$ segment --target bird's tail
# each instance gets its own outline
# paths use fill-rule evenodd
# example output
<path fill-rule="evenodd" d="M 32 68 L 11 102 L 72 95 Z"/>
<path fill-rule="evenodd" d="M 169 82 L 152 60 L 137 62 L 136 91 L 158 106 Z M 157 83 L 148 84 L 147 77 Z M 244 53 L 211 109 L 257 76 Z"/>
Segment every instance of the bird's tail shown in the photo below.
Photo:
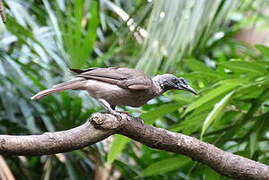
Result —
<path fill-rule="evenodd" d="M 50 94 L 63 91 L 66 90 L 70 90 L 83 89 L 83 86 L 85 82 L 83 81 L 86 80 L 81 78 L 77 78 L 63 83 L 58 84 L 49 89 L 45 90 L 42 91 L 38 93 L 31 97 L 32 100 L 41 98 Z"/>

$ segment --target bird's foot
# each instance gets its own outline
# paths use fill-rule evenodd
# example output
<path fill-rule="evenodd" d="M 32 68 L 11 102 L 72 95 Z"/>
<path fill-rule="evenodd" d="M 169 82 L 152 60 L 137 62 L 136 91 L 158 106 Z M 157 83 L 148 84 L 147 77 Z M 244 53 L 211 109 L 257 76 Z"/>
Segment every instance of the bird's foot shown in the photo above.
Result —
<path fill-rule="evenodd" d="M 121 116 L 121 112 L 120 112 L 113 110 L 108 110 L 109 113 L 114 115 L 117 116 Z"/>
<path fill-rule="evenodd" d="M 144 124 L 143 118 L 142 120 L 141 118 L 132 116 L 130 113 L 124 111 L 124 112 L 117 111 L 121 114 L 125 114 L 125 115 L 133 117 L 132 119 L 134 119 L 142 124 Z"/>
<path fill-rule="evenodd" d="M 125 114 L 130 116 L 130 113 L 123 111 L 125 112 L 119 112 Z"/>
<path fill-rule="evenodd" d="M 109 113 L 117 117 L 117 118 L 120 122 L 122 119 L 122 112 L 117 111 L 113 110 L 114 111 L 108 111 Z"/>
<path fill-rule="evenodd" d="M 98 99 L 99 101 L 104 107 L 107 111 L 109 113 L 114 115 L 118 117 L 122 117 L 121 116 L 120 112 L 118 112 L 111 107 L 111 106 L 106 100 L 102 99 Z"/>

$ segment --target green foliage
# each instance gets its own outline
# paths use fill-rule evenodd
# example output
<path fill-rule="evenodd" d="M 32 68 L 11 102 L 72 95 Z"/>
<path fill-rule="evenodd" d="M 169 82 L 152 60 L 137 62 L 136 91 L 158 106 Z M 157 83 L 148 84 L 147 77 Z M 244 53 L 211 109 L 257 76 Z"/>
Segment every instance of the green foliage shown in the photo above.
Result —
<path fill-rule="evenodd" d="M 55 25 L 59 31 L 59 35 L 62 40 L 63 38 L 63 44 L 65 51 L 69 56 L 69 60 L 71 63 L 71 67 L 76 68 L 80 68 L 84 67 L 90 56 L 94 47 L 94 42 L 95 44 L 96 38 L 97 28 L 99 23 L 98 12 L 98 6 L 96 1 L 91 1 L 90 6 L 85 4 L 89 2 L 82 0 L 78 0 L 73 2 L 67 0 L 63 7 L 55 5 L 56 10 L 55 11 L 56 13 L 50 8 L 48 2 L 44 1 L 47 5 L 46 8 L 50 14 L 50 19 L 52 20 L 54 19 Z M 65 18 L 63 17 L 68 17 L 63 21 L 61 20 Z"/>
<path fill-rule="evenodd" d="M 196 97 L 187 92 L 177 91 L 170 91 L 139 109 L 140 116 L 148 124 L 193 136 L 215 145 L 223 150 L 237 154 L 268 164 L 269 99 L 269 47 L 259 44 L 254 47 L 235 40 L 234 35 L 244 28 L 252 27 L 253 22 L 266 26 L 268 17 L 260 13 L 260 1 L 205 1 L 197 3 L 193 1 L 134 1 L 128 0 L 108 1 L 85 0 L 29 1 L 9 0 L 5 2 L 9 10 L 6 28 L 1 30 L 0 53 L 0 128 L 1 134 L 33 134 L 67 129 L 81 124 L 94 112 L 102 110 L 94 100 L 79 92 L 65 92 L 49 96 L 37 101 L 31 101 L 30 97 L 37 92 L 72 77 L 67 67 L 82 68 L 86 67 L 121 66 L 137 67 L 152 74 L 170 71 L 176 75 L 186 78 L 199 93 Z M 182 156 L 146 147 L 123 136 L 116 135 L 111 142 L 105 141 L 84 149 L 68 153 L 41 157 L 4 157 L 16 178 L 28 179 L 89 179 L 97 173 L 97 167 L 105 174 L 113 175 L 119 173 L 122 179 L 226 179 L 207 167 Z M 141 34 L 141 29 L 148 27 L 147 33 Z M 138 110 L 128 109 L 131 113 L 136 114 Z M 246 17 L 246 12 L 256 15 Z"/>
<path fill-rule="evenodd" d="M 150 35 L 146 42 L 145 48 L 143 48 L 141 58 L 140 58 L 136 67 L 150 74 L 155 74 L 159 69 L 163 72 L 170 70 L 176 70 L 175 64 L 179 64 L 184 56 L 189 55 L 194 51 L 201 51 L 205 47 L 209 37 L 219 30 L 219 28 L 226 21 L 227 17 L 233 9 L 239 6 L 242 2 L 237 0 L 233 1 L 219 0 L 221 1 L 209 0 L 203 3 L 198 0 L 169 0 L 171 1 L 158 0 L 153 5 L 153 9 L 149 21 L 148 30 Z"/>
<path fill-rule="evenodd" d="M 229 102 L 229 101 L 234 93 L 234 91 L 231 91 L 231 92 L 221 99 L 221 101 L 220 101 L 214 105 L 214 107 L 210 113 L 209 113 L 204 122 L 202 127 L 201 136 L 201 140 L 205 132 L 208 128 L 213 122 L 214 121 L 220 118 L 221 118 L 225 111 L 225 108 Z"/>
<path fill-rule="evenodd" d="M 209 91 L 208 91 L 200 98 L 199 98 L 195 101 L 186 109 L 185 114 L 190 112 L 191 111 L 195 109 L 198 109 L 200 106 L 202 109 L 204 105 L 209 103 L 215 99 L 228 92 L 233 90 L 235 87 L 239 86 L 239 85 L 244 83 L 245 82 L 240 80 L 238 81 L 235 79 L 229 79 L 229 81 L 220 81 L 217 83 L 221 85 L 217 87 L 216 89 L 214 85 Z"/>
<path fill-rule="evenodd" d="M 144 177 L 157 175 L 169 172 L 170 171 L 177 170 L 189 163 L 191 160 L 188 158 L 184 157 L 180 156 L 182 157 L 178 157 L 168 158 L 152 164 L 141 172 L 141 176 L 143 176 Z"/>
<path fill-rule="evenodd" d="M 142 114 L 141 117 L 147 125 L 148 124 L 152 124 L 157 120 L 165 116 L 166 114 L 171 113 L 175 111 L 180 107 L 181 103 L 180 102 L 178 103 L 172 103 L 164 104 L 160 106 Z"/>
<path fill-rule="evenodd" d="M 109 151 L 107 157 L 107 162 L 110 164 L 118 157 L 123 150 L 127 143 L 130 142 L 130 139 L 124 136 L 120 135 L 115 135 L 115 137 L 112 143 Z"/>

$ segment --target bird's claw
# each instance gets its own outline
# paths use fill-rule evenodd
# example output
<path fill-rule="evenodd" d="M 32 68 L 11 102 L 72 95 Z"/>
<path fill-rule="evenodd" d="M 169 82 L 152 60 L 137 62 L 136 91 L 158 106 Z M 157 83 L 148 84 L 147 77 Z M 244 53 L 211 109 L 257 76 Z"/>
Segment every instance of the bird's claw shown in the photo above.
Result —
<path fill-rule="evenodd" d="M 119 112 L 125 114 L 129 116 L 131 114 L 127 112 Z"/>

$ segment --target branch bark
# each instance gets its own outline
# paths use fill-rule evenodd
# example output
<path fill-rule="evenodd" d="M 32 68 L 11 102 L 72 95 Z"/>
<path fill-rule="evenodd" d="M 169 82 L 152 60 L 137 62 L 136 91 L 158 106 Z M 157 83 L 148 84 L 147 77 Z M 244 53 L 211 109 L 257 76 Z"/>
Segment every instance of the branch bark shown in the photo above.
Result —
<path fill-rule="evenodd" d="M 15 136 L 7 135 L 0 135 L 0 154 L 17 155 L 43 155 L 52 154 L 69 151 L 82 148 L 100 141 L 115 133 L 124 135 L 132 139 L 140 142 L 150 147 L 176 153 L 183 154 L 210 167 L 223 175 L 236 179 L 250 179 L 269 180 L 269 166 L 257 162 L 243 157 L 226 152 L 210 144 L 200 141 L 196 138 L 158 128 L 143 124 L 142 120 L 122 113 L 120 117 L 105 113 L 96 113 L 85 123 L 78 127 L 64 131 L 45 133 L 41 135 Z"/>

